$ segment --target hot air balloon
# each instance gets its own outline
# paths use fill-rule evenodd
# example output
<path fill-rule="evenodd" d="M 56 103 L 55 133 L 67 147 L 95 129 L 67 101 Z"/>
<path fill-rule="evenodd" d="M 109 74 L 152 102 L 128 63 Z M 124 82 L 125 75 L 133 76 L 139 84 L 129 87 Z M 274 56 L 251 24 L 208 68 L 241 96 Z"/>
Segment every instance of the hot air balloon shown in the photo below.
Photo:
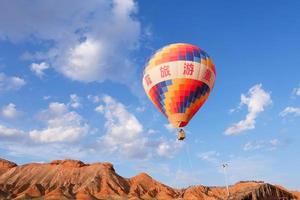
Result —
<path fill-rule="evenodd" d="M 215 83 L 216 73 L 215 66 L 207 53 L 195 45 L 183 43 L 177 43 L 168 45 L 156 51 L 146 64 L 145 66 L 143 78 L 143 86 L 146 93 L 149 98 L 162 114 L 165 115 L 168 120 L 173 127 L 179 129 L 178 134 L 178 140 L 185 140 L 185 134 L 182 128 L 186 126 L 199 109 L 200 109 L 207 99 Z"/>

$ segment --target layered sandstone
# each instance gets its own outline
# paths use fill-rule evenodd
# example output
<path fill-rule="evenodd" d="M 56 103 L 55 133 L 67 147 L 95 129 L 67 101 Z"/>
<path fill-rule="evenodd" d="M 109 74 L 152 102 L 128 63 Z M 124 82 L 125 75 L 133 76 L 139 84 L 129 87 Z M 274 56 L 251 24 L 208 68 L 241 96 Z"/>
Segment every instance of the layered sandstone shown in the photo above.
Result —
<path fill-rule="evenodd" d="M 75 160 L 56 160 L 49 163 L 32 163 L 19 166 L 12 162 L 0 158 L 0 199 L 51 199 L 55 200 L 60 199 L 97 200 L 101 199 L 110 200 L 119 200 L 126 199 L 135 200 L 148 199 L 157 199 L 166 200 L 170 199 L 187 200 L 221 200 L 225 199 L 238 200 L 256 200 L 295 199 L 299 196 L 299 192 L 291 192 L 280 186 L 276 186 L 261 182 L 240 182 L 230 187 L 230 196 L 228 197 L 226 187 L 218 187 L 196 186 L 181 189 L 174 189 L 155 180 L 146 173 L 142 173 L 131 178 L 126 178 L 122 177 L 116 173 L 111 163 L 98 163 L 88 164 Z"/>

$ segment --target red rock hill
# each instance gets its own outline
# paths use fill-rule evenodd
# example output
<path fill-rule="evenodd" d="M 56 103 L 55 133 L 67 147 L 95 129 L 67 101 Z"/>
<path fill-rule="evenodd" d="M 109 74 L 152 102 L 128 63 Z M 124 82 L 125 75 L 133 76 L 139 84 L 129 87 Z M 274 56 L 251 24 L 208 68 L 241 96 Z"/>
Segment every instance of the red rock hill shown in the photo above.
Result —
<path fill-rule="evenodd" d="M 230 196 L 228 199 L 225 187 L 217 187 L 195 186 L 184 189 L 175 189 L 165 185 L 155 180 L 145 173 L 140 174 L 131 178 L 124 178 L 118 175 L 115 171 L 112 164 L 108 163 L 100 163 L 86 164 L 80 161 L 74 160 L 56 160 L 46 164 L 34 163 L 18 166 L 14 163 L 0 158 L 0 199 L 48 199 L 59 200 L 68 199 L 91 200 L 119 200 L 126 199 L 134 200 L 147 199 L 151 200 L 157 199 L 166 200 L 170 199 L 199 200 L 221 200 L 225 199 L 240 200 L 264 200 L 297 199 L 298 192 L 290 192 L 282 187 L 260 182 L 240 182 L 230 187 Z"/>

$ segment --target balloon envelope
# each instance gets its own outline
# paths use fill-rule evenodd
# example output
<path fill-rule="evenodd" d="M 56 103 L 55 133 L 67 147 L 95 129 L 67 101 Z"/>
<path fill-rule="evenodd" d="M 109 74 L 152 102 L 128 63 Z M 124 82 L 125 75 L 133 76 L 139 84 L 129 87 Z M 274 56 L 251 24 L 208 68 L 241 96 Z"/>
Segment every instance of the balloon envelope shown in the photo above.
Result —
<path fill-rule="evenodd" d="M 173 126 L 177 128 L 186 126 L 190 120 L 206 101 L 215 83 L 216 72 L 214 64 L 208 54 L 195 45 L 182 43 L 175 44 L 171 44 L 160 49 L 150 58 L 144 69 L 143 84 L 146 93 L 155 106 L 165 115 Z"/>

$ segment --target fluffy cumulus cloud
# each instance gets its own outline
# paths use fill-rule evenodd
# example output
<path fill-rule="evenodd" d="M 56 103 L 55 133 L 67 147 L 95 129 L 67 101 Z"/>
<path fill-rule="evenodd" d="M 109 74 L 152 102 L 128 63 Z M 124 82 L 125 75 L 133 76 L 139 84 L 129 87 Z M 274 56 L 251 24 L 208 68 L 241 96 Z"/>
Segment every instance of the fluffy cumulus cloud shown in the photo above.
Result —
<path fill-rule="evenodd" d="M 121 103 L 109 96 L 105 96 L 102 98 L 103 104 L 98 106 L 95 110 L 103 115 L 106 120 L 105 125 L 106 131 L 104 135 L 99 138 L 98 143 L 102 148 L 111 153 L 116 153 L 132 158 L 143 159 L 147 159 L 154 155 L 158 155 L 164 157 L 172 157 L 176 150 L 180 148 L 177 143 L 161 139 L 155 140 L 145 136 L 144 128 L 137 118 Z"/>
<path fill-rule="evenodd" d="M 29 135 L 32 140 L 38 143 L 64 142 L 72 142 L 77 140 L 87 134 L 89 127 L 84 121 L 82 117 L 77 113 L 73 111 L 69 111 L 68 107 L 64 103 L 53 102 L 49 104 L 49 108 L 41 113 L 41 118 L 46 124 L 46 128 L 38 130 L 33 130 L 29 132 Z"/>
<path fill-rule="evenodd" d="M 118 102 L 111 97 L 106 95 L 103 99 L 104 105 L 105 103 L 105 107 L 106 108 L 102 109 L 97 108 L 97 111 L 104 112 L 104 115 L 107 121 L 106 120 L 105 126 L 107 129 L 107 137 L 109 137 L 114 138 L 110 141 L 113 143 L 116 142 L 117 144 L 120 140 L 123 141 L 130 141 L 134 139 L 138 136 L 143 132 L 143 127 L 142 125 L 137 119 L 134 115 L 127 111 L 124 105 Z"/>
<path fill-rule="evenodd" d="M 270 93 L 262 89 L 262 84 L 258 84 L 249 89 L 249 90 L 247 95 L 243 94 L 241 96 L 240 106 L 246 105 L 248 108 L 248 113 L 246 116 L 246 118 L 232 125 L 228 128 L 225 131 L 225 135 L 236 135 L 248 130 L 254 129 L 255 127 L 256 119 L 260 113 L 264 111 L 265 107 L 271 104 L 271 102 L 272 102 Z"/>
<path fill-rule="evenodd" d="M 6 126 L 0 124 L 0 138 L 16 138 L 24 135 L 24 132 L 20 130 L 6 127 Z"/>
<path fill-rule="evenodd" d="M 0 91 L 17 90 L 19 89 L 26 84 L 25 80 L 19 77 L 15 76 L 7 76 L 6 74 L 2 73 L 0 73 Z"/>
<path fill-rule="evenodd" d="M 103 74 L 102 69 L 97 65 L 104 65 L 104 63 L 100 63 L 102 59 L 100 56 L 104 54 L 105 49 L 102 48 L 101 42 L 91 38 L 87 38 L 84 42 L 80 42 L 68 51 L 67 55 L 67 59 L 64 64 L 59 70 L 64 74 L 69 77 L 76 80 L 87 81 L 92 81 L 97 80 L 99 75 Z"/>
<path fill-rule="evenodd" d="M 10 119 L 14 119 L 19 116 L 20 116 L 21 112 L 17 110 L 16 105 L 12 103 L 10 103 L 7 105 L 2 107 L 1 114 L 4 117 Z"/>
<path fill-rule="evenodd" d="M 9 40 L 14 42 L 25 41 L 29 41 L 33 38 L 42 42 L 47 42 L 49 48 L 43 51 L 31 52 L 25 52 L 22 58 L 32 60 L 31 68 L 37 75 L 42 76 L 49 65 L 65 76 L 71 79 L 85 82 L 111 80 L 126 83 L 132 78 L 135 71 L 135 66 L 131 61 L 131 52 L 138 47 L 141 33 L 141 27 L 140 23 L 134 16 L 137 11 L 137 6 L 134 0 L 95 0 L 87 1 L 75 0 L 71 2 L 66 0 L 51 0 L 39 1 L 29 5 L 26 0 L 12 1 L 5 1 L 1 3 L 0 12 L 0 40 Z M 15 22 L 13 24 L 9 23 L 11 21 Z"/>
<path fill-rule="evenodd" d="M 112 155 L 123 158 L 143 160 L 163 158 L 172 158 L 181 148 L 183 144 L 175 140 L 171 140 L 160 137 L 152 137 L 157 132 L 151 129 L 146 130 L 134 114 L 129 111 L 126 106 L 113 98 L 107 95 L 100 98 L 100 105 L 94 110 L 104 116 L 104 131 L 100 132 L 97 128 L 91 128 L 83 117 L 73 110 L 78 106 L 72 106 L 72 101 L 68 103 L 53 102 L 49 103 L 48 108 L 39 112 L 36 119 L 40 120 L 39 128 L 31 129 L 28 131 L 10 128 L 4 125 L 0 124 L 0 130 L 1 146 L 7 150 L 12 155 L 17 156 L 28 155 L 36 157 L 36 152 L 42 152 L 50 156 L 48 158 L 66 156 L 74 158 L 79 158 L 85 155 Z M 88 135 L 89 131 L 96 138 L 89 142 Z M 79 141 L 84 138 L 87 139 L 85 143 L 74 143 L 74 141 Z M 67 151 L 77 153 L 73 155 Z M 21 150 L 26 148 L 26 151 Z"/>
<path fill-rule="evenodd" d="M 82 137 L 86 135 L 89 130 L 89 126 L 85 123 L 83 118 L 77 113 L 69 110 L 69 108 L 66 104 L 55 102 L 50 103 L 48 108 L 40 113 L 40 120 L 46 124 L 45 128 L 39 129 L 34 129 L 30 131 L 22 131 L 24 130 L 10 128 L 0 124 L 0 137 L 5 138 L 24 138 L 23 142 L 25 142 L 28 144 L 44 144 L 46 143 L 65 142 L 67 143 L 75 141 Z M 12 117 L 13 114 L 9 113 L 8 116 Z M 14 111 L 6 111 L 9 112 L 16 112 Z"/>
<path fill-rule="evenodd" d="M 43 62 L 39 63 L 32 63 L 30 67 L 31 71 L 35 73 L 36 75 L 40 77 L 44 76 L 44 71 L 49 68 L 49 65 L 47 63 Z"/>
<path fill-rule="evenodd" d="M 131 157 L 148 156 L 144 148 L 147 142 L 147 139 L 142 137 L 143 128 L 142 124 L 138 121 L 136 117 L 128 111 L 122 103 L 118 102 L 110 96 L 104 96 L 103 101 L 104 105 L 98 106 L 95 110 L 103 114 L 106 120 L 105 125 L 106 131 L 105 135 L 100 138 L 99 141 L 100 144 L 106 146 L 107 151 L 113 152 L 117 151 L 120 153 L 127 155 Z"/>
<path fill-rule="evenodd" d="M 280 114 L 281 117 L 284 117 L 288 115 L 292 115 L 297 117 L 300 116 L 300 108 L 296 107 L 286 107 Z"/>
<path fill-rule="evenodd" d="M 0 138 L 1 148 L 6 150 L 8 155 L 17 156 L 30 156 L 33 158 L 45 159 L 44 155 L 47 155 L 47 159 L 67 158 L 72 158 L 76 159 L 83 158 L 87 155 L 91 155 L 94 151 L 91 147 L 83 145 L 82 143 L 75 143 L 72 141 L 77 141 L 86 136 L 89 130 L 89 127 L 81 115 L 69 109 L 72 109 L 71 105 L 55 102 L 49 104 L 48 108 L 40 112 L 37 116 L 40 121 L 46 125 L 40 124 L 39 123 L 40 129 L 36 129 L 24 130 L 16 128 L 12 128 L 4 124 L 0 124 Z M 5 108 L 7 117 L 11 117 L 16 115 L 12 113 L 19 111 L 14 111 L 15 107 L 12 103 L 4 107 Z"/>
<path fill-rule="evenodd" d="M 182 146 L 182 144 L 177 141 L 161 141 L 158 145 L 157 150 L 156 148 L 157 152 L 158 155 L 163 157 L 172 158 L 178 149 L 179 150 Z"/>

